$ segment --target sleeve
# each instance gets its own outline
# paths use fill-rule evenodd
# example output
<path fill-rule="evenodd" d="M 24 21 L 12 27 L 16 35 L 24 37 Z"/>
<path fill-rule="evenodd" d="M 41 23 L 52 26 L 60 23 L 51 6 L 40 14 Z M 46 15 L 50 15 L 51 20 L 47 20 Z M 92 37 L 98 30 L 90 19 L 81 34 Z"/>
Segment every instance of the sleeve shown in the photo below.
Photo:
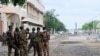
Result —
<path fill-rule="evenodd" d="M 50 32 L 47 32 L 47 35 L 49 41 L 50 39 Z"/>

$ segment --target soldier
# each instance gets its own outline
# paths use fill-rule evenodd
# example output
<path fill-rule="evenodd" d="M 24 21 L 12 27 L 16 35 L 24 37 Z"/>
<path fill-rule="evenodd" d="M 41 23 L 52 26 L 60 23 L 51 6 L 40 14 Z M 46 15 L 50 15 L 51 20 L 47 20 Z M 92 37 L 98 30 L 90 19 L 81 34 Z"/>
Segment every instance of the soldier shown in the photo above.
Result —
<path fill-rule="evenodd" d="M 44 56 L 47 56 L 45 55 L 49 56 L 49 44 L 50 36 L 50 32 L 45 29 L 47 28 L 43 27 L 42 40 L 43 38 L 43 48 Z"/>
<path fill-rule="evenodd" d="M 27 28 L 25 29 L 26 33 L 27 45 L 28 47 L 29 41 L 28 39 L 30 35 L 29 28 Z"/>
<path fill-rule="evenodd" d="M 43 49 L 41 48 L 43 47 L 42 44 L 42 33 L 40 32 L 40 28 L 37 28 L 37 31 L 36 36 L 34 40 L 36 44 L 36 50 L 38 54 L 38 56 L 43 56 L 42 53 Z"/>
<path fill-rule="evenodd" d="M 25 28 L 21 26 L 20 29 L 20 42 L 19 40 L 20 46 L 20 56 L 27 56 L 28 55 L 27 52 L 27 37 L 26 39 L 27 35 L 27 31 L 23 29 Z"/>
<path fill-rule="evenodd" d="M 20 28 L 16 27 L 14 33 L 14 38 L 15 42 L 14 43 L 18 49 L 19 49 L 19 29 Z M 16 50 L 15 51 L 15 56 L 19 56 L 19 50 Z"/>
<path fill-rule="evenodd" d="M 29 37 L 30 41 L 28 48 L 28 53 L 33 46 L 34 50 L 34 56 L 36 55 L 36 50 L 37 52 L 36 48 L 37 46 L 35 41 L 34 40 L 36 35 L 35 30 L 35 28 L 32 28 L 32 31 Z"/>
<path fill-rule="evenodd" d="M 12 31 L 12 26 L 9 26 L 9 30 L 7 32 L 7 39 L 8 51 L 8 56 L 11 56 L 12 48 L 16 50 L 17 52 L 18 50 L 18 49 L 14 43 L 14 35 Z M 15 54 L 16 56 L 16 53 Z"/>

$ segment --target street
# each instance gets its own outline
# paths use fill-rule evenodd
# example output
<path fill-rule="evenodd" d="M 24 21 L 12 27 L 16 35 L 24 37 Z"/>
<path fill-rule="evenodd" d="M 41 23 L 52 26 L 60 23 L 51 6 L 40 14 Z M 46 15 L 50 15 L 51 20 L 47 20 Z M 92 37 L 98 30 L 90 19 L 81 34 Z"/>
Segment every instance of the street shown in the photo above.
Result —
<path fill-rule="evenodd" d="M 83 36 L 74 36 L 72 37 L 64 38 L 64 40 L 60 40 L 56 42 L 55 40 L 56 44 L 50 44 L 56 46 L 55 45 L 57 46 L 53 48 L 53 46 L 51 48 L 51 56 L 100 56 L 100 44 L 99 43 L 95 43 L 92 39 L 92 42 L 91 40 L 87 40 L 87 37 Z"/>
<path fill-rule="evenodd" d="M 88 40 L 86 36 L 72 36 L 62 35 L 58 35 L 60 36 L 56 36 L 56 38 L 51 39 L 50 42 L 50 56 L 100 56 L 100 44 L 98 41 L 97 43 L 93 40 L 88 39 L 90 40 Z M 7 46 L 0 46 L 0 56 L 7 56 Z M 33 52 L 29 53 L 29 56 L 32 56 L 33 54 Z"/>

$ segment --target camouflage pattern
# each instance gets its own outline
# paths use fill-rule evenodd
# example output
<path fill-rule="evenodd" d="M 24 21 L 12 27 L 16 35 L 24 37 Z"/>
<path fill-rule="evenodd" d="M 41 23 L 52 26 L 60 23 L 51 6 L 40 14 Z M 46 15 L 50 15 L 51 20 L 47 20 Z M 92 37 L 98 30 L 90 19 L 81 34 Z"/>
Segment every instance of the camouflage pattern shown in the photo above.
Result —
<path fill-rule="evenodd" d="M 7 35 L 8 39 L 7 37 L 8 50 L 8 56 L 11 56 L 12 48 L 16 50 L 17 52 L 18 50 L 18 49 L 14 43 L 14 41 L 13 32 L 9 30 L 8 32 L 7 30 Z M 15 54 L 17 54 L 16 52 Z"/>
<path fill-rule="evenodd" d="M 34 40 L 36 44 L 37 47 L 36 48 L 38 55 L 39 56 L 43 56 L 42 52 L 43 54 L 43 50 L 42 39 L 42 33 L 38 31 L 36 34 L 36 36 Z"/>
<path fill-rule="evenodd" d="M 50 34 L 48 31 L 44 31 L 42 34 L 43 44 L 43 48 L 44 56 L 49 56 L 49 46 Z"/>
<path fill-rule="evenodd" d="M 35 42 L 34 44 L 35 32 L 31 32 L 28 39 L 30 39 L 30 42 L 28 48 L 28 53 L 33 46 L 34 49 Z"/>
<path fill-rule="evenodd" d="M 14 33 L 14 38 L 15 42 L 14 43 L 18 49 L 18 50 L 15 50 L 15 56 L 19 56 L 19 30 L 18 33 L 16 30 Z"/>
<path fill-rule="evenodd" d="M 26 30 L 22 30 L 18 33 L 20 33 L 20 38 L 19 42 L 20 46 L 20 56 L 27 56 L 28 55 L 27 52 L 27 40 L 26 36 L 27 38 L 27 34 Z"/>
<path fill-rule="evenodd" d="M 28 39 L 30 39 L 30 43 L 28 49 L 29 47 L 28 51 L 30 51 L 30 47 L 31 49 L 33 46 L 34 50 L 34 56 L 36 56 L 36 53 L 38 53 L 38 43 L 35 41 L 34 41 L 36 37 L 36 34 L 37 33 L 33 32 L 30 34 L 30 38 Z"/>

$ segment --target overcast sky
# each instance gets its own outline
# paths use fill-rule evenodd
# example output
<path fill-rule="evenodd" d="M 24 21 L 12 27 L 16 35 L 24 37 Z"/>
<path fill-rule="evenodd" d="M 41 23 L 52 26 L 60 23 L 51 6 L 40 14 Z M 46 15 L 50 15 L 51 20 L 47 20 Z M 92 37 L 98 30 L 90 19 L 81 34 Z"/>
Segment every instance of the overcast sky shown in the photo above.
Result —
<path fill-rule="evenodd" d="M 82 28 L 80 27 L 86 22 L 97 19 L 100 19 L 99 15 L 100 17 L 100 0 L 42 0 L 44 5 L 46 9 L 46 10 L 55 9 L 57 14 L 61 15 L 58 17 L 60 21 L 61 20 L 66 26 L 66 28 L 71 29 L 75 28 L 75 22 L 77 22 L 78 26 L 78 28 Z"/>

